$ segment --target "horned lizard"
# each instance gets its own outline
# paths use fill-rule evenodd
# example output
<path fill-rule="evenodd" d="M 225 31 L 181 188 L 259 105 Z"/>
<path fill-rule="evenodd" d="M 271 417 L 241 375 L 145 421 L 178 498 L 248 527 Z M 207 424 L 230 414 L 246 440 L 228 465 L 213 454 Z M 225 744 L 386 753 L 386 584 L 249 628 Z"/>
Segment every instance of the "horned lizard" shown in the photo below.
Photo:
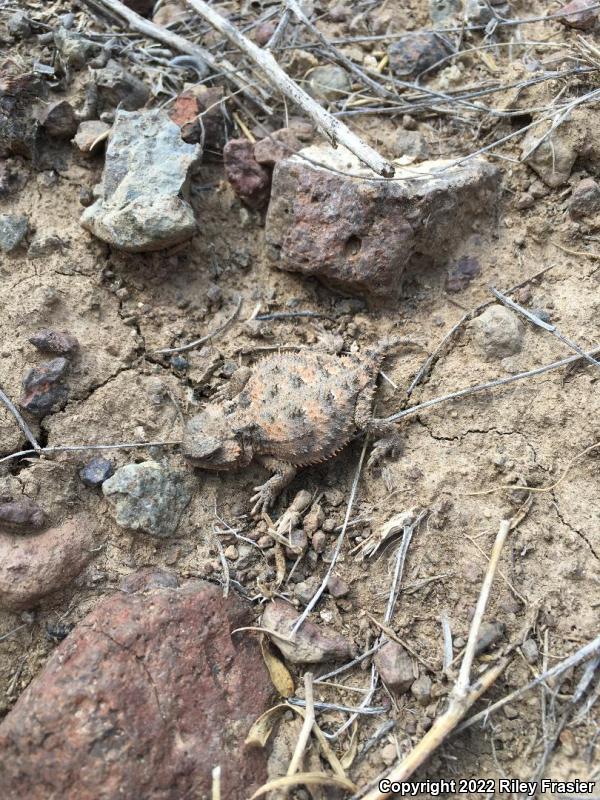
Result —
<path fill-rule="evenodd" d="M 394 425 L 374 421 L 372 410 L 378 372 L 386 352 L 395 342 L 391 341 L 360 354 L 339 356 L 312 351 L 271 355 L 260 360 L 253 368 L 241 367 L 235 371 L 224 388 L 203 411 L 189 420 L 185 428 L 183 446 L 185 456 L 196 466 L 209 470 L 226 470 L 247 466 L 255 459 L 273 474 L 263 485 L 254 488 L 252 515 L 268 510 L 282 490 L 293 480 L 299 468 L 324 461 L 334 456 L 360 431 L 368 431 L 379 437 L 373 448 L 369 463 L 376 463 L 385 455 L 396 455 L 399 451 L 400 440 Z"/>

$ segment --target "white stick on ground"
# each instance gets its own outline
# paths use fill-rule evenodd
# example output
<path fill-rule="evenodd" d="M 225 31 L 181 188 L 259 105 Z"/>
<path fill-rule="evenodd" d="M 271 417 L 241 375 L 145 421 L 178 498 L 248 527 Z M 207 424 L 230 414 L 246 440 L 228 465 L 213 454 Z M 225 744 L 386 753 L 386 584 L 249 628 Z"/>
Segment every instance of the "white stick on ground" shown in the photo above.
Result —
<path fill-rule="evenodd" d="M 495 681 L 505 668 L 509 661 L 506 657 L 490 668 L 474 683 L 470 684 L 470 676 L 477 638 L 502 549 L 511 528 L 511 520 L 502 520 L 494 544 L 469 632 L 468 640 L 457 681 L 451 694 L 448 708 L 434 723 L 428 732 L 397 766 L 392 769 L 385 777 L 392 783 L 406 781 L 431 755 L 454 730 L 467 711 Z M 376 788 L 361 796 L 366 800 L 384 800 L 388 795 Z"/>
<path fill-rule="evenodd" d="M 328 112 L 293 81 L 279 65 L 271 53 L 260 48 L 246 37 L 233 25 L 203 0 L 187 0 L 188 4 L 194 8 L 213 28 L 223 35 L 252 61 L 265 76 L 269 83 L 298 105 L 327 135 L 335 146 L 339 142 L 351 152 L 363 163 L 379 175 L 389 178 L 393 177 L 395 171 L 393 166 L 355 134 L 343 123 Z"/>

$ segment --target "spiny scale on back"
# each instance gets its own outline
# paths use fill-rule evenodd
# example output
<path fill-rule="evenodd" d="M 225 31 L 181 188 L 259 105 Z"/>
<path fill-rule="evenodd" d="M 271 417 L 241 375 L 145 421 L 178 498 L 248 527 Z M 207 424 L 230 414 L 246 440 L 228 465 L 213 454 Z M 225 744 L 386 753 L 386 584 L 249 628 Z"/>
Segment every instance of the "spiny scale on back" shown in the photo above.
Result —
<path fill-rule="evenodd" d="M 236 408 L 230 416 L 236 427 L 254 426 L 255 454 L 268 454 L 299 467 L 323 461 L 333 456 L 349 442 L 355 433 L 354 413 L 358 394 L 374 383 L 382 357 L 336 356 L 311 352 L 295 354 L 280 354 L 267 357 L 257 363 L 248 382 L 237 397 Z"/>
<path fill-rule="evenodd" d="M 386 351 L 394 342 L 389 343 L 356 355 L 338 356 L 315 352 L 277 354 L 263 358 L 252 369 L 240 368 L 232 377 L 221 396 L 188 422 L 184 434 L 184 454 L 197 466 L 212 470 L 224 470 L 246 466 L 255 458 L 274 474 L 264 485 L 255 489 L 253 514 L 268 509 L 278 494 L 295 476 L 296 468 L 323 461 L 333 456 L 349 442 L 358 430 L 369 430 L 388 436 L 376 444 L 375 452 L 379 457 L 397 448 L 398 437 L 389 426 L 375 425 L 372 416 L 372 404 L 377 375 Z"/>

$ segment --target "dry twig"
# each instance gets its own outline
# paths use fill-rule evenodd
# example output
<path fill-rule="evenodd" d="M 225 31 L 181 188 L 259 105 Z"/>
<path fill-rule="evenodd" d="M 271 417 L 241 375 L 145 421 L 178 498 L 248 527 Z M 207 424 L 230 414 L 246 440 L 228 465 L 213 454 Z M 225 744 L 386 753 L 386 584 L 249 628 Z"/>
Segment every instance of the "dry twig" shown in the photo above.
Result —
<path fill-rule="evenodd" d="M 510 520 L 503 520 L 499 528 L 470 628 L 467 644 L 456 683 L 450 697 L 450 703 L 445 713 L 435 721 L 432 727 L 407 756 L 386 777 L 392 783 L 405 781 L 418 769 L 454 730 L 467 711 L 474 703 L 496 680 L 508 663 L 509 658 L 503 658 L 474 683 L 470 684 L 470 675 L 475 654 L 476 642 L 501 552 L 512 526 L 519 523 L 520 516 L 512 524 Z M 364 795 L 364 800 L 383 800 L 387 795 L 377 788 Z"/>
<path fill-rule="evenodd" d="M 327 135 L 335 146 L 338 142 L 343 145 L 376 173 L 387 178 L 393 177 L 395 168 L 348 128 L 345 124 L 336 119 L 295 83 L 280 66 L 269 51 L 261 49 L 246 37 L 233 25 L 203 0 L 186 0 L 215 30 L 223 35 L 245 54 L 265 76 L 268 82 L 300 106 L 303 110 Z"/>

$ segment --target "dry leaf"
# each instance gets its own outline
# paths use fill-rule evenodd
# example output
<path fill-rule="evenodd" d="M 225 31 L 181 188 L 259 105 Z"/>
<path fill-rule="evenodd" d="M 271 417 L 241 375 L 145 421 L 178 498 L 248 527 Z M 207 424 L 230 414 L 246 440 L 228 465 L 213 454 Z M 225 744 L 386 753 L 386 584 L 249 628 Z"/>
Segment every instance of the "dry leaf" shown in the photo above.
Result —
<path fill-rule="evenodd" d="M 293 678 L 285 665 L 278 657 L 274 655 L 268 642 L 264 636 L 261 636 L 260 644 L 261 652 L 272 682 L 279 695 L 285 698 L 292 696 L 295 690 Z"/>
<path fill-rule="evenodd" d="M 263 747 L 265 746 L 272 732 L 274 726 L 279 716 L 285 711 L 289 710 L 290 707 L 285 704 L 279 704 L 265 711 L 253 724 L 245 741 L 245 745 Z"/>

